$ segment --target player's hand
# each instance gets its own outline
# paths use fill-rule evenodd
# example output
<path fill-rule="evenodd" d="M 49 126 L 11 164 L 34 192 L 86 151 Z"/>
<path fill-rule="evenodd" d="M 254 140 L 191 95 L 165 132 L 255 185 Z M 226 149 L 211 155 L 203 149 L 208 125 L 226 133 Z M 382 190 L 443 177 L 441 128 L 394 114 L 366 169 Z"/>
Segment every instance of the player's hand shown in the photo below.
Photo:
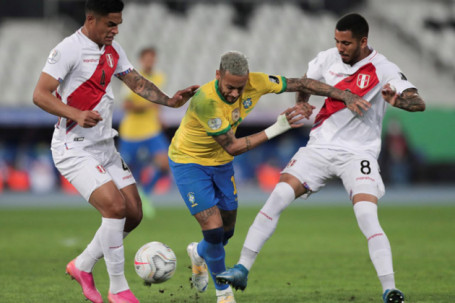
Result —
<path fill-rule="evenodd" d="M 303 117 L 307 119 L 309 119 L 311 116 L 313 112 L 313 111 L 316 107 L 312 105 L 307 102 L 298 102 L 297 101 L 296 106 L 301 108 L 303 112 L 302 113 Z"/>
<path fill-rule="evenodd" d="M 167 104 L 168 106 L 173 107 L 175 108 L 180 107 L 186 103 L 196 92 L 199 87 L 199 85 L 194 85 L 185 89 L 177 91 L 172 98 L 168 99 Z"/>
<path fill-rule="evenodd" d="M 390 105 L 395 106 L 396 101 L 399 96 L 396 91 L 395 87 L 391 86 L 388 82 L 386 85 L 384 85 L 381 91 L 382 96 L 384 100 L 390 104 Z"/>
<path fill-rule="evenodd" d="M 371 106 L 371 104 L 359 96 L 346 91 L 349 95 L 348 96 L 344 101 L 348 109 L 349 109 L 354 113 L 360 115 L 358 116 L 363 116 L 363 112 L 366 112 Z"/>
<path fill-rule="evenodd" d="M 80 126 L 84 128 L 90 128 L 95 126 L 99 123 L 98 122 L 103 120 L 98 111 L 80 111 L 76 119 L 77 124 Z"/>
<path fill-rule="evenodd" d="M 304 117 L 305 119 L 305 116 L 306 110 L 301 107 L 299 104 L 295 106 L 287 109 L 283 112 L 280 114 L 284 114 L 291 128 L 295 128 L 302 127 L 305 123 L 301 122 Z"/>

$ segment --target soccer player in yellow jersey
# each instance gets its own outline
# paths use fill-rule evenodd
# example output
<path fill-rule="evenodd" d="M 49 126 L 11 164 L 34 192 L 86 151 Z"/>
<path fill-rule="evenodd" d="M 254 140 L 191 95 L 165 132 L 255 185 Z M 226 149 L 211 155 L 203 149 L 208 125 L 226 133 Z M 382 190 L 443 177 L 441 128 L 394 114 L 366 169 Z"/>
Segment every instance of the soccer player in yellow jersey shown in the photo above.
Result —
<path fill-rule="evenodd" d="M 224 247 L 234 232 L 238 204 L 232 160 L 235 155 L 241 154 L 292 128 L 303 126 L 299 121 L 304 117 L 308 118 L 314 107 L 306 103 L 298 104 L 279 115 L 276 123 L 262 131 L 242 138 L 236 138 L 235 133 L 238 126 L 253 109 L 262 95 L 271 93 L 294 92 L 300 91 L 310 94 L 324 95 L 345 102 L 348 107 L 360 114 L 370 106 L 365 100 L 347 91 L 342 91 L 318 81 L 306 78 L 296 79 L 261 73 L 249 72 L 248 61 L 244 55 L 233 50 L 222 55 L 220 66 L 216 73 L 216 79 L 203 85 L 192 98 L 187 111 L 171 142 L 169 149 L 170 167 L 182 197 L 191 213 L 202 227 L 203 241 L 190 243 L 187 248 L 192 264 L 192 281 L 197 290 L 201 292 L 205 291 L 208 285 L 208 267 L 216 288 L 217 302 L 235 302 L 232 290 L 228 285 L 217 283 L 214 277 L 225 270 L 225 252 Z"/>
<path fill-rule="evenodd" d="M 120 125 L 119 132 L 120 136 L 119 143 L 119 151 L 131 170 L 135 178 L 139 184 L 141 179 L 141 173 L 149 160 L 153 161 L 156 168 L 155 172 L 147 184 L 138 185 L 139 192 L 143 203 L 143 212 L 146 217 L 153 217 L 155 211 L 152 202 L 149 197 L 152 190 L 159 179 L 169 173 L 169 167 L 167 153 L 169 142 L 163 131 L 162 124 L 160 118 L 160 107 L 153 103 L 149 102 L 137 94 L 131 93 L 125 99 L 124 104 L 125 116 Z M 141 74 L 157 86 L 162 89 L 165 82 L 165 75 L 159 72 L 154 69 L 156 61 L 156 49 L 152 47 L 148 47 L 141 50 L 139 56 L 141 68 Z"/>

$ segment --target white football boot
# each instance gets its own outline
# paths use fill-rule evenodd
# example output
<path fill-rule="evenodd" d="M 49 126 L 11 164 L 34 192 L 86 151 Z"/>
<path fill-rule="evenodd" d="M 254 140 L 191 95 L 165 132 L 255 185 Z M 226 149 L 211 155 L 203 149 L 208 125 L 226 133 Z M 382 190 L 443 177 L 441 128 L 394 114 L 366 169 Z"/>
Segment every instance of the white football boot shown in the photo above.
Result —
<path fill-rule="evenodd" d="M 193 286 L 200 292 L 204 292 L 207 289 L 209 278 L 207 266 L 203 258 L 199 256 L 197 252 L 197 248 L 198 242 L 191 242 L 187 247 L 187 253 L 191 260 L 192 266 L 192 278 L 191 278 Z"/>
<path fill-rule="evenodd" d="M 218 303 L 236 303 L 233 292 L 231 287 L 229 286 L 227 289 L 223 290 L 216 290 L 217 302 Z"/>

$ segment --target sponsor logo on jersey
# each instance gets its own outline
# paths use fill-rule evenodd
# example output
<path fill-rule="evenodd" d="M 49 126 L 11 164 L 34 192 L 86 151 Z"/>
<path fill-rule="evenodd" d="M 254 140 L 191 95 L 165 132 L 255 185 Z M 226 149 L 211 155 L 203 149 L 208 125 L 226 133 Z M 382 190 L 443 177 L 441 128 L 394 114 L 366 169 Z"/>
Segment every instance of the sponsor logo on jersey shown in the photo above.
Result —
<path fill-rule="evenodd" d="M 368 86 L 370 78 L 370 75 L 364 74 L 359 74 L 357 78 L 357 86 L 362 89 L 366 88 Z"/>
<path fill-rule="evenodd" d="M 47 63 L 53 64 L 57 63 L 59 61 L 60 57 L 60 53 L 57 49 L 53 49 L 50 53 L 47 61 L 49 62 Z"/>
<path fill-rule="evenodd" d="M 77 142 L 79 142 L 84 141 L 85 137 L 75 137 L 73 140 Z"/>
<path fill-rule="evenodd" d="M 278 77 L 271 75 L 269 75 L 269 81 L 273 82 L 274 83 L 279 84 L 279 80 Z"/>
<path fill-rule="evenodd" d="M 83 62 L 86 63 L 95 63 L 99 61 L 99 58 L 89 58 L 87 59 L 83 59 Z"/>
<path fill-rule="evenodd" d="M 239 108 L 237 108 L 233 110 L 232 113 L 232 119 L 234 122 L 238 121 L 240 116 L 240 112 Z"/>
<path fill-rule="evenodd" d="M 106 172 L 103 166 L 101 165 L 97 165 L 96 167 L 99 172 L 103 174 L 107 173 Z"/>
<path fill-rule="evenodd" d="M 114 59 L 112 54 L 108 53 L 106 56 L 108 65 L 111 68 L 115 67 L 114 66 Z"/>
<path fill-rule="evenodd" d="M 222 123 L 220 118 L 211 118 L 213 119 L 209 119 L 207 123 L 208 123 L 209 128 L 211 128 L 213 130 L 219 129 L 220 128 Z"/>
<path fill-rule="evenodd" d="M 248 98 L 242 101 L 242 103 L 244 108 L 247 109 L 252 106 L 252 102 L 251 98 Z"/>

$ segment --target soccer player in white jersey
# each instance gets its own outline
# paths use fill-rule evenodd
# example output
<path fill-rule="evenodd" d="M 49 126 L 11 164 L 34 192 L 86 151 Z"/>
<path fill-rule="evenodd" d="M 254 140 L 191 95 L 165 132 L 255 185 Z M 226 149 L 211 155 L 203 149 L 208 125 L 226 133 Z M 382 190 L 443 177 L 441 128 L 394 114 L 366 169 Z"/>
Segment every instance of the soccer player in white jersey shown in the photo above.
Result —
<path fill-rule="evenodd" d="M 178 92 L 171 98 L 139 74 L 130 63 L 120 45 L 113 40 L 122 21 L 123 2 L 119 0 L 87 0 L 86 5 L 86 17 L 83 27 L 65 39 L 52 50 L 34 91 L 33 102 L 44 110 L 59 117 L 54 133 L 51 146 L 54 162 L 59 171 L 72 183 L 85 199 L 99 211 L 102 216 L 102 222 L 93 239 L 82 253 L 68 264 L 66 270 L 68 274 L 79 282 L 86 298 L 92 302 L 103 302 L 103 298 L 95 286 L 92 274 L 93 265 L 104 256 L 110 281 L 108 296 L 109 302 L 139 302 L 130 290 L 124 274 L 124 257 L 123 238 L 139 224 L 142 218 L 141 202 L 134 178 L 115 148 L 113 138 L 117 133 L 112 127 L 113 96 L 111 82 L 113 75 L 125 82 L 130 89 L 151 102 L 173 107 L 180 107 L 194 94 L 198 86 L 192 86 Z"/>
<path fill-rule="evenodd" d="M 348 14 L 340 19 L 336 25 L 335 36 L 336 47 L 319 53 L 310 63 L 305 77 L 320 80 L 340 89 L 348 90 L 360 96 L 369 102 L 370 108 L 359 113 L 359 108 L 354 108 L 338 100 L 327 98 L 324 105 L 316 117 L 307 146 L 299 149 L 282 172 L 279 182 L 258 214 L 247 235 L 238 264 L 217 276 L 217 281 L 231 284 L 235 288 L 245 289 L 249 272 L 259 252 L 266 241 L 275 231 L 281 212 L 299 196 L 306 198 L 312 193 L 319 191 L 330 178 L 340 178 L 353 204 L 354 212 L 360 229 L 367 239 L 370 257 L 382 285 L 384 302 L 404 303 L 404 295 L 395 285 L 390 244 L 378 221 L 377 202 L 385 192 L 377 160 L 380 151 L 382 120 L 388 104 L 409 111 L 423 111 L 426 105 L 415 88 L 406 78 L 397 66 L 368 45 L 368 22 L 359 14 Z M 309 95 L 300 92 L 296 101 L 311 114 L 311 108 L 308 103 Z"/>

